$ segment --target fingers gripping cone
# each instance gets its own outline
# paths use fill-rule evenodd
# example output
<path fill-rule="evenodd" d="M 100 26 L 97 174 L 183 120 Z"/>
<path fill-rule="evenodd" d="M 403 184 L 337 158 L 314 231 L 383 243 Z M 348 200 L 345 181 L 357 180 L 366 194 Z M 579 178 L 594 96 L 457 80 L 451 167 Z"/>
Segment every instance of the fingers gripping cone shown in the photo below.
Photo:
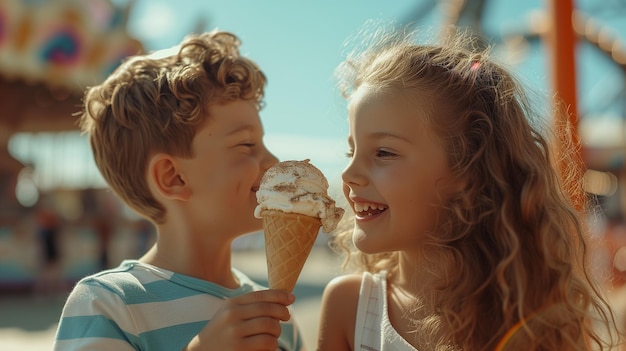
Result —
<path fill-rule="evenodd" d="M 266 255 L 270 289 L 281 289 L 292 292 L 305 262 L 309 255 L 318 233 L 321 223 L 319 219 L 312 217 L 298 214 L 275 211 L 264 211 L 263 216 Z"/>

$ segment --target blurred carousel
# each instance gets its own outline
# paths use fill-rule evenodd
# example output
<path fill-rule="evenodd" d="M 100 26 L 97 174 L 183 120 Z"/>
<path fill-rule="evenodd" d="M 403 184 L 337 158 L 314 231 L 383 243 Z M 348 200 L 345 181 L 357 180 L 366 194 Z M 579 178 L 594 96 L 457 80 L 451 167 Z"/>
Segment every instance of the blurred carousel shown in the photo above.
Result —
<path fill-rule="evenodd" d="M 127 22 L 132 3 L 123 8 L 117 7 L 109 0 L 1 0 L 0 5 L 0 200 L 0 217 L 7 217 L 22 211 L 15 194 L 19 175 L 27 167 L 8 153 L 8 141 L 17 132 L 55 132 L 77 130 L 76 113 L 80 111 L 82 93 L 86 87 L 98 83 L 117 67 L 125 57 L 145 51 L 143 45 L 127 33 Z"/>

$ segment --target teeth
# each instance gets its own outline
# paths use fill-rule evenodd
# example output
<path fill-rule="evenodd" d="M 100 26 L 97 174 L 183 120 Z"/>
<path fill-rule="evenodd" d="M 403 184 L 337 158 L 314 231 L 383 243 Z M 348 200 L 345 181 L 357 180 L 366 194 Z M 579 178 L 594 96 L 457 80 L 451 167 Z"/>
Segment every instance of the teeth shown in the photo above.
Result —
<path fill-rule="evenodd" d="M 373 209 L 383 210 L 387 207 L 386 206 L 378 204 L 370 203 L 354 203 L 355 210 L 358 212 L 364 212 Z M 371 213 L 368 215 L 372 215 Z"/>

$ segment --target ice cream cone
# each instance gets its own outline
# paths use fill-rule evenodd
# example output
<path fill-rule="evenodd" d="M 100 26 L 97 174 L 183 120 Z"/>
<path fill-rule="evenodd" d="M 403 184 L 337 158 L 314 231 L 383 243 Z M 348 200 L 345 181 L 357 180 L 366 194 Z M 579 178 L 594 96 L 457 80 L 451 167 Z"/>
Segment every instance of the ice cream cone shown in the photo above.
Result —
<path fill-rule="evenodd" d="M 266 254 L 269 282 L 269 288 L 274 289 L 281 289 L 292 292 L 301 271 L 316 239 L 321 225 L 320 219 L 299 214 L 270 210 L 263 212 L 263 218 Z"/>

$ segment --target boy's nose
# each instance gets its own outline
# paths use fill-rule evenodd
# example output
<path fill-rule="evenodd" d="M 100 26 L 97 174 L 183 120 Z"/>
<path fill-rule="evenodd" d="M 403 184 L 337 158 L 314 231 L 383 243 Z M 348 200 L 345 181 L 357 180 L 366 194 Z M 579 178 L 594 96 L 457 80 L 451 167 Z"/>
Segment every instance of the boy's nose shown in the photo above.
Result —
<path fill-rule="evenodd" d="M 272 166 L 279 162 L 278 158 L 274 155 L 265 147 L 265 155 L 262 164 L 263 169 L 267 170 L 268 169 Z"/>

